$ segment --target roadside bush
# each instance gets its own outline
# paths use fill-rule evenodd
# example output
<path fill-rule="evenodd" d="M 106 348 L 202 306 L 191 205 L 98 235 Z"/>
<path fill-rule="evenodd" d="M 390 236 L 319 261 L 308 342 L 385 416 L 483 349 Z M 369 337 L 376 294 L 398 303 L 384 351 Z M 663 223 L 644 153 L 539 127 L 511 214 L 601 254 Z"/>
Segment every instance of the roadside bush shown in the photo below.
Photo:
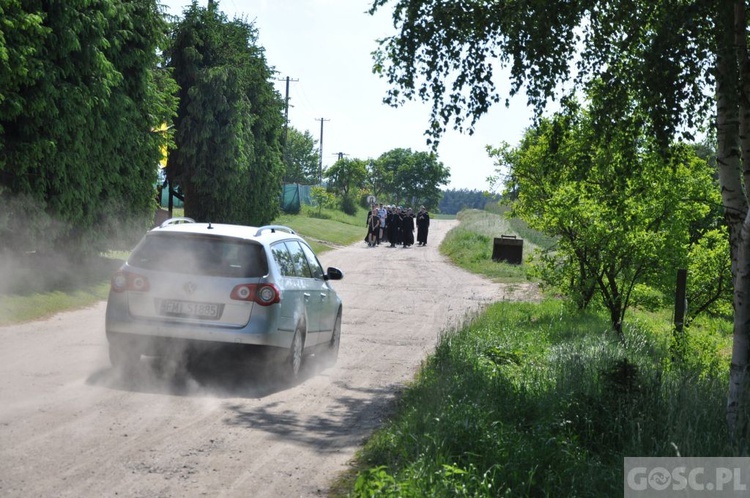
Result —
<path fill-rule="evenodd" d="M 65 229 L 64 224 L 56 221 L 45 211 L 45 206 L 29 195 L 19 194 L 12 194 L 0 186 L 0 202 L 3 207 L 0 211 L 0 250 L 18 254 L 29 252 L 54 252 L 54 242 L 61 237 Z"/>
<path fill-rule="evenodd" d="M 635 307 L 650 311 L 657 311 L 669 306 L 669 304 L 663 293 L 653 287 L 643 284 L 636 284 L 631 295 L 631 302 L 634 308 Z"/>
<path fill-rule="evenodd" d="M 346 214 L 352 216 L 356 214 L 357 210 L 357 206 L 355 201 L 353 197 L 349 196 L 345 196 L 341 198 L 340 206 L 341 210 Z"/>

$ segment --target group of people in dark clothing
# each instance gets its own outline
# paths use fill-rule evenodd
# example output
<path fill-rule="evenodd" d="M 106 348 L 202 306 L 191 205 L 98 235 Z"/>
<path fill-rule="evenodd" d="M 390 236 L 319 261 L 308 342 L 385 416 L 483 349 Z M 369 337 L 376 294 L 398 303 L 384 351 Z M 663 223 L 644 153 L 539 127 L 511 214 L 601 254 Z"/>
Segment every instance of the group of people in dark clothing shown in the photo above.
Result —
<path fill-rule="evenodd" d="M 417 233 L 417 245 L 426 246 L 430 220 L 429 214 L 424 206 L 421 206 L 416 216 L 411 208 L 406 208 L 398 206 L 386 206 L 380 205 L 373 205 L 367 216 L 367 233 L 365 240 L 369 247 L 374 247 L 383 242 L 389 243 L 389 247 L 400 245 L 404 248 L 414 245 L 414 230 L 416 225 Z"/>

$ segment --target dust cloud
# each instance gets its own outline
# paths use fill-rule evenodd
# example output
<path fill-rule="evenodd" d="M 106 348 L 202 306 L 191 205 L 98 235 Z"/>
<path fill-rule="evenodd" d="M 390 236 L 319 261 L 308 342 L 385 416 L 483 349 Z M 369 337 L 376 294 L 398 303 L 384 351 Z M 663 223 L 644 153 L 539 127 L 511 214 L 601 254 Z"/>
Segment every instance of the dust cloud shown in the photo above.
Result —
<path fill-rule="evenodd" d="M 29 196 L 8 194 L 0 189 L 0 297 L 23 297 L 35 294 L 89 292 L 109 280 L 112 274 L 122 263 L 125 256 L 151 226 L 151 220 L 143 217 L 127 219 L 121 214 L 128 211 L 108 205 L 102 214 L 97 215 L 96 228 L 83 230 L 68 222 L 53 218 L 45 210 L 42 202 Z M 0 323 L 8 323 L 12 318 L 3 306 L 0 310 Z"/>
<path fill-rule="evenodd" d="M 171 343 L 157 351 L 150 351 L 142 355 L 133 365 L 107 368 L 96 372 L 89 377 L 88 383 L 111 389 L 177 396 L 212 398 L 259 398 L 290 387 L 279 373 L 279 354 L 240 345 L 212 345 L 205 348 L 198 348 L 179 343 Z M 316 375 L 315 363 L 311 361 L 303 375 Z"/>

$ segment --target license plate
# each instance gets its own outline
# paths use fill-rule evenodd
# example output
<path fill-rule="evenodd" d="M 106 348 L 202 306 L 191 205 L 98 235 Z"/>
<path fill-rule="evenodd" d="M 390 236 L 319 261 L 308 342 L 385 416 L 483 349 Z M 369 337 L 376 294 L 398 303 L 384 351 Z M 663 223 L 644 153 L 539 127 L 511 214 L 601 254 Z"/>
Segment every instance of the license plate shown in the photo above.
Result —
<path fill-rule="evenodd" d="M 217 319 L 220 315 L 222 306 L 215 304 L 184 301 L 168 300 L 161 300 L 159 307 L 159 314 L 169 316 L 193 318 L 206 319 Z"/>

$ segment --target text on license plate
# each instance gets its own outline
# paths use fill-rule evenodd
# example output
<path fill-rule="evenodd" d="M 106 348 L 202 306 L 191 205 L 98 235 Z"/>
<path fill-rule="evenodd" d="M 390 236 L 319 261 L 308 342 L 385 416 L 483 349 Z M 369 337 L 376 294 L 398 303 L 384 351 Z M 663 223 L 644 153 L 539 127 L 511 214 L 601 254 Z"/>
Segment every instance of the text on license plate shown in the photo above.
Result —
<path fill-rule="evenodd" d="M 185 317 L 191 317 L 205 319 L 217 319 L 220 315 L 221 307 L 217 304 L 170 300 L 161 300 L 159 308 L 159 313 L 163 315 Z"/>

